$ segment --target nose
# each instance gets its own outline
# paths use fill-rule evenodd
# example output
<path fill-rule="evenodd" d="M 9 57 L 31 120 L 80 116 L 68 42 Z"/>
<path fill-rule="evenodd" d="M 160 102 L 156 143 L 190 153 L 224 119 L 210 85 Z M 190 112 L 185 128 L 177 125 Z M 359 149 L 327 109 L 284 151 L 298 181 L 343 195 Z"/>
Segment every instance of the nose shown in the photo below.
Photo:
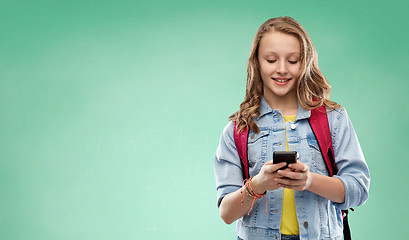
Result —
<path fill-rule="evenodd" d="M 284 61 L 280 61 L 277 67 L 277 73 L 281 74 L 285 74 L 288 73 L 287 66 L 286 67 L 286 62 Z"/>

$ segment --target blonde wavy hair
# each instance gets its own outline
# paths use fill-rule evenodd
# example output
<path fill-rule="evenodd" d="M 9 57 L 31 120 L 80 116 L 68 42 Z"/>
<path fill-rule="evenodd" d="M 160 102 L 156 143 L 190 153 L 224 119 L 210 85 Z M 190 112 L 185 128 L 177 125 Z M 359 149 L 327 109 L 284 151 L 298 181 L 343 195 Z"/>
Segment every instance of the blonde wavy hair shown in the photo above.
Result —
<path fill-rule="evenodd" d="M 229 117 L 229 120 L 236 121 L 238 131 L 241 131 L 248 127 L 254 132 L 258 133 L 260 130 L 253 120 L 253 118 L 260 115 L 259 109 L 263 94 L 263 83 L 260 74 L 260 66 L 258 60 L 258 51 L 260 41 L 265 34 L 272 31 L 276 31 L 291 35 L 299 39 L 301 56 L 300 58 L 301 68 L 301 72 L 298 78 L 295 86 L 297 95 L 297 99 L 301 106 L 309 111 L 323 105 L 330 109 L 336 109 L 342 107 L 329 99 L 331 88 L 328 82 L 323 75 L 318 66 L 318 55 L 310 37 L 303 27 L 297 21 L 290 17 L 280 17 L 270 19 L 263 23 L 257 31 L 252 44 L 247 66 L 247 73 L 246 94 L 244 100 L 240 105 L 240 110 Z"/>

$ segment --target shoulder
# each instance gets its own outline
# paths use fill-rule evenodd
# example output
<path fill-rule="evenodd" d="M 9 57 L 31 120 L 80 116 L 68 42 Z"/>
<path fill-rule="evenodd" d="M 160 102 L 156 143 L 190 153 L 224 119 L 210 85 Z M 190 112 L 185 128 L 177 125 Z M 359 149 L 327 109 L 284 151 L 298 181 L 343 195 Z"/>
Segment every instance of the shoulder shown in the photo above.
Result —
<path fill-rule="evenodd" d="M 228 145 L 232 143 L 234 143 L 234 127 L 235 123 L 233 121 L 229 121 L 225 126 L 223 130 L 221 135 L 220 140 L 221 144 L 223 142 Z"/>
<path fill-rule="evenodd" d="M 327 108 L 327 112 L 329 116 L 330 115 L 338 116 L 338 117 L 343 115 L 346 114 L 346 109 L 343 107 L 342 107 L 335 109 L 331 109 Z"/>
<path fill-rule="evenodd" d="M 222 134 L 223 135 L 233 136 L 234 132 L 234 127 L 235 123 L 233 121 L 229 121 L 224 128 Z"/>
<path fill-rule="evenodd" d="M 327 113 L 328 119 L 330 123 L 333 122 L 345 120 L 349 119 L 346 109 L 343 107 L 335 109 L 327 109 Z"/>
<path fill-rule="evenodd" d="M 341 137 L 348 133 L 353 134 L 351 133 L 355 134 L 355 130 L 354 129 L 351 121 L 348 115 L 347 110 L 343 107 L 336 109 L 329 112 L 328 113 L 328 121 L 330 126 L 331 132 L 333 137 Z"/>
<path fill-rule="evenodd" d="M 236 145 L 234 139 L 234 122 L 229 122 L 224 128 L 224 129 L 220 137 L 220 139 L 218 147 L 216 151 L 216 159 L 219 161 L 229 162 L 233 163 L 237 165 L 238 154 Z"/>

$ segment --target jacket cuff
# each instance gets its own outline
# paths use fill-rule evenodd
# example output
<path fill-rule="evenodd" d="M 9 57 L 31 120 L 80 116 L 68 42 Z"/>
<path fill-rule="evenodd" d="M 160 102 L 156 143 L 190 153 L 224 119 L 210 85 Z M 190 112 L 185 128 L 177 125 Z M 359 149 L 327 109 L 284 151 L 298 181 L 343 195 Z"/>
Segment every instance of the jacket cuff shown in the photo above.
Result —
<path fill-rule="evenodd" d="M 219 207 L 221 203 L 221 202 L 226 195 L 230 193 L 234 192 L 241 188 L 241 186 L 225 186 L 217 189 L 217 207 Z"/>
<path fill-rule="evenodd" d="M 358 182 L 354 177 L 350 176 L 343 176 L 341 177 L 337 175 L 332 176 L 335 177 L 341 180 L 344 185 L 345 191 L 345 199 L 344 203 L 334 203 L 335 206 L 341 210 L 346 210 L 352 207 L 355 207 L 361 205 L 365 203 L 368 197 L 368 189 L 366 189 L 365 185 L 361 183 Z"/>

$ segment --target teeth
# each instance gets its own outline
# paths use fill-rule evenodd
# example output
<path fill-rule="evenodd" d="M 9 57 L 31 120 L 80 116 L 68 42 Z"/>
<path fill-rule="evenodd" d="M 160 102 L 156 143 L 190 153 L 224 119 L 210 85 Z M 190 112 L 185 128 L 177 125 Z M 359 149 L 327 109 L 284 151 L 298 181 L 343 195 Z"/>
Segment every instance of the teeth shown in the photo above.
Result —
<path fill-rule="evenodd" d="M 289 79 L 284 80 L 278 79 L 274 79 L 274 80 L 282 83 L 283 82 L 289 81 L 287 80 Z"/>

